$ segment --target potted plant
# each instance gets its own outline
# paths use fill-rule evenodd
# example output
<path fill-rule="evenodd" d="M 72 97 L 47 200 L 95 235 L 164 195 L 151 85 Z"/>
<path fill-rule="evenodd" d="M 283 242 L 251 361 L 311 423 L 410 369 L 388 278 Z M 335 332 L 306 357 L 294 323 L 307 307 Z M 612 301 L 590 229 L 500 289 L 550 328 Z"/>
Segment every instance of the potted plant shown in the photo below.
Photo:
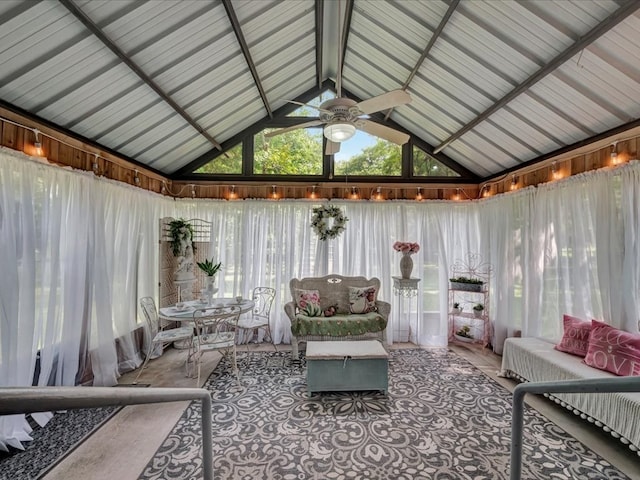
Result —
<path fill-rule="evenodd" d="M 190 223 L 183 219 L 178 219 L 170 221 L 169 225 L 169 230 L 170 244 L 174 257 L 185 256 L 185 250 L 187 245 L 191 245 L 192 249 L 193 228 Z"/>
<path fill-rule="evenodd" d="M 454 302 L 453 304 L 452 313 L 457 314 L 461 313 L 462 312 L 462 308 L 459 302 Z"/>
<path fill-rule="evenodd" d="M 214 277 L 219 270 L 221 269 L 222 263 L 220 262 L 216 264 L 213 263 L 213 257 L 211 260 L 205 259 L 205 261 L 197 263 L 198 267 L 209 277 Z"/>
<path fill-rule="evenodd" d="M 478 292 L 482 291 L 482 287 L 485 281 L 475 278 L 460 276 L 450 278 L 450 287 L 454 290 L 458 290 Z"/>
<path fill-rule="evenodd" d="M 454 335 L 456 339 L 461 341 L 464 342 L 472 342 L 474 339 L 473 335 L 471 334 L 471 330 L 469 325 L 463 325 L 460 329 L 456 331 Z"/>
<path fill-rule="evenodd" d="M 479 318 L 482 316 L 484 308 L 484 305 L 483 305 L 479 303 L 475 305 L 474 304 L 473 309 L 475 317 Z"/>

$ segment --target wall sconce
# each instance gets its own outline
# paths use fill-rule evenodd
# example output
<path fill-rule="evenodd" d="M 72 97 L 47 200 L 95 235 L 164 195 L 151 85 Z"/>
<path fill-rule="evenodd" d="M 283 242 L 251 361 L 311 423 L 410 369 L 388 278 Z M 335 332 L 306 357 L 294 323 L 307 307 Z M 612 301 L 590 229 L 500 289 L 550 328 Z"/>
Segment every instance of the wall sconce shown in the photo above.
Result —
<path fill-rule="evenodd" d="M 140 183 L 140 179 L 138 175 L 138 171 L 136 170 L 134 170 L 134 181 L 135 185 L 139 185 Z"/>
<path fill-rule="evenodd" d="M 238 198 L 238 194 L 237 194 L 235 189 L 236 187 L 235 185 L 231 185 L 231 187 L 228 195 L 228 199 L 231 200 L 236 199 Z"/>
<path fill-rule="evenodd" d="M 512 177 L 510 189 L 513 190 L 517 189 L 518 184 L 518 180 L 514 173 L 512 176 Z"/>
<path fill-rule="evenodd" d="M 417 201 L 422 201 L 423 198 L 421 190 L 421 187 L 418 187 L 415 199 Z"/>
<path fill-rule="evenodd" d="M 618 158 L 617 145 L 617 141 L 611 145 L 611 151 L 610 155 L 611 159 L 611 164 L 613 165 L 617 165 L 620 163 L 620 159 Z"/>
<path fill-rule="evenodd" d="M 43 151 L 42 144 L 40 138 L 40 132 L 38 129 L 34 129 L 35 140 L 34 143 L 35 154 L 38 156 L 43 156 Z"/>

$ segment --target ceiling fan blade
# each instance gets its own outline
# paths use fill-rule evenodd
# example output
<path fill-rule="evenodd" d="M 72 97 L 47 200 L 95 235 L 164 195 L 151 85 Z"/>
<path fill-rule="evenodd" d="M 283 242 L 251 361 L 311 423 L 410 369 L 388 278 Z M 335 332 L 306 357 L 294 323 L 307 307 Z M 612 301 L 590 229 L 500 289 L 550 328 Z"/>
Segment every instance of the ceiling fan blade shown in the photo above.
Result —
<path fill-rule="evenodd" d="M 340 143 L 338 142 L 333 142 L 327 139 L 325 151 L 326 156 L 327 155 L 332 155 L 339 152 L 340 150 Z"/>
<path fill-rule="evenodd" d="M 307 122 L 301 123 L 293 126 L 275 130 L 265 133 L 265 137 L 269 138 L 302 128 L 304 128 L 321 125 L 324 123 L 320 120 L 315 120 Z"/>
<path fill-rule="evenodd" d="M 376 136 L 393 143 L 401 145 L 405 143 L 409 140 L 410 136 L 407 134 L 378 123 L 362 119 L 357 122 L 357 127 L 361 130 L 371 135 Z"/>
<path fill-rule="evenodd" d="M 394 90 L 361 102 L 356 105 L 363 114 L 369 114 L 406 104 L 411 103 L 411 96 L 403 90 Z"/>
<path fill-rule="evenodd" d="M 320 106 L 316 106 L 309 104 L 305 103 L 291 100 L 287 100 L 287 103 L 290 103 L 298 105 L 307 107 L 326 113 L 334 113 L 330 111 L 319 107 Z"/>

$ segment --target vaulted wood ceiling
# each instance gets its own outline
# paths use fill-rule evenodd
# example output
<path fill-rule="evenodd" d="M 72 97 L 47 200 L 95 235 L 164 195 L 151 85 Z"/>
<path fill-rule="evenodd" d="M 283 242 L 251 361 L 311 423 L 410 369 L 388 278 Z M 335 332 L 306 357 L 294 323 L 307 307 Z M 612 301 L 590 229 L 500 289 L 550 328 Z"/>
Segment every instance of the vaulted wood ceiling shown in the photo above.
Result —
<path fill-rule="evenodd" d="M 222 150 L 296 108 L 286 100 L 307 100 L 334 84 L 341 57 L 343 95 L 364 100 L 395 89 L 406 89 L 413 102 L 379 114 L 373 118 L 409 132 L 426 151 L 475 178 L 489 178 L 544 158 L 556 151 L 640 125 L 640 2 L 623 0 L 495 1 L 465 0 L 442 1 L 300 0 L 275 1 L 228 0 L 162 1 L 52 0 L 39 1 L 3 0 L 0 4 L 0 105 L 34 116 L 129 159 L 176 179 L 210 160 Z"/>

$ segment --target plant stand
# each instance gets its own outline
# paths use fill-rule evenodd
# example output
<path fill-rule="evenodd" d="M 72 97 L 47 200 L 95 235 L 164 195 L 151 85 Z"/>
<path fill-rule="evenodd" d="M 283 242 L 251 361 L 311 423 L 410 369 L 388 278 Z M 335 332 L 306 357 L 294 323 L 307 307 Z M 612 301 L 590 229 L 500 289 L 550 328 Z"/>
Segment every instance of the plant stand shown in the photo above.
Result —
<path fill-rule="evenodd" d="M 453 266 L 451 272 L 451 278 L 465 277 L 481 281 L 481 284 L 449 282 L 449 341 L 454 341 L 468 343 L 481 343 L 483 347 L 490 345 L 492 328 L 489 312 L 490 290 L 490 284 L 492 268 L 490 264 L 483 263 L 479 255 L 470 254 L 464 261 L 458 260 Z M 464 326 L 469 326 L 473 338 L 469 338 L 456 334 Z M 479 312 L 472 309 L 475 304 L 482 304 L 485 308 Z M 456 302 L 463 307 L 461 311 L 452 307 Z"/>
<path fill-rule="evenodd" d="M 415 298 L 415 324 L 417 329 L 420 319 L 417 297 L 419 289 L 418 284 L 421 279 L 417 278 L 405 278 L 393 276 L 393 287 L 394 295 L 399 297 L 397 302 L 394 302 L 396 307 L 396 314 L 392 323 L 393 341 L 407 342 L 412 341 L 412 332 L 411 323 L 413 298 Z M 414 340 L 418 343 L 414 332 Z"/>

